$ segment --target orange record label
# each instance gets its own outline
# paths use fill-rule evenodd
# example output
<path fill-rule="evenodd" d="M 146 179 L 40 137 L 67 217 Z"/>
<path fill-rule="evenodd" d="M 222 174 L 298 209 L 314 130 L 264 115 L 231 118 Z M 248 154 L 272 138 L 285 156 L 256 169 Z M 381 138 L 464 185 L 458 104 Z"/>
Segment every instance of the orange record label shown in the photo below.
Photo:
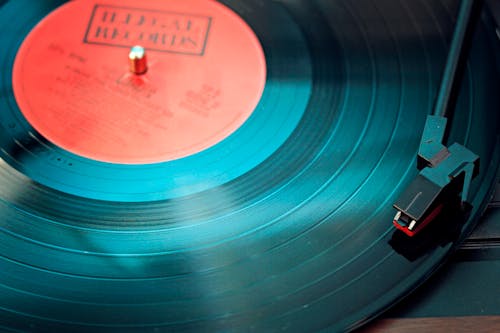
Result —
<path fill-rule="evenodd" d="M 46 17 L 31 31 L 20 48 L 15 61 L 13 77 L 14 94 L 21 111 L 29 122 L 38 132 L 56 145 L 81 156 L 105 162 L 125 164 L 156 163 L 177 159 L 197 153 L 216 144 L 238 129 L 250 116 L 261 98 L 266 80 L 266 66 L 264 53 L 258 39 L 250 28 L 237 14 L 218 2 L 207 0 L 120 0 L 75 0 L 65 4 Z M 146 74 L 134 74 L 130 69 L 129 51 L 136 45 L 142 46 L 146 51 L 147 69 Z"/>

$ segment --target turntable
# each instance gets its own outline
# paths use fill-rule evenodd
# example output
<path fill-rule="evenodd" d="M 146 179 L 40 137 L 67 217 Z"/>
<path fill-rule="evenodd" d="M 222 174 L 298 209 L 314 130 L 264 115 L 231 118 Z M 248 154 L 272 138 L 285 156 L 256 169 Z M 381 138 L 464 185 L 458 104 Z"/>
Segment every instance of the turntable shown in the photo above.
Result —
<path fill-rule="evenodd" d="M 272 0 L 144 0 L 42 0 L 0 0 L 1 42 L 0 113 L 0 326 L 3 331 L 30 332 L 345 331 L 359 328 L 397 303 L 427 280 L 462 246 L 487 208 L 500 175 L 499 43 L 494 4 L 472 1 Z"/>

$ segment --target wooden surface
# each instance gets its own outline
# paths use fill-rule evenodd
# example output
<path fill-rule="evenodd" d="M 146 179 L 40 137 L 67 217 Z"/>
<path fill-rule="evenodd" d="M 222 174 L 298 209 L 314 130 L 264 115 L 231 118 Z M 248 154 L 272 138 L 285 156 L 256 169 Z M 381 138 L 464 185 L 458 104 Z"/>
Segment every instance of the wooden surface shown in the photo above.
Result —
<path fill-rule="evenodd" d="M 470 317 L 448 317 L 426 318 L 381 319 L 377 321 L 365 328 L 358 331 L 360 333 L 399 333 L 404 332 L 408 333 L 415 332 L 420 332 L 467 333 L 471 332 L 478 333 L 489 333 L 500 332 L 500 316 L 472 316 Z"/>

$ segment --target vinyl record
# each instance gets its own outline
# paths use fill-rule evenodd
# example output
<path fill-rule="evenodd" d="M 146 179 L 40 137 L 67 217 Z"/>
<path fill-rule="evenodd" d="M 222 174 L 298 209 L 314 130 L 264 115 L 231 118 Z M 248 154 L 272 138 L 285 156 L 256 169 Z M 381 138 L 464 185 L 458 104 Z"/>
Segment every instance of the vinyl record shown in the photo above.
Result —
<path fill-rule="evenodd" d="M 416 156 L 426 117 L 432 111 L 457 13 L 457 1 L 58 1 L 0 0 L 0 326 L 4 331 L 68 332 L 289 331 L 343 331 L 360 327 L 420 285 L 440 265 L 472 229 L 486 205 L 497 180 L 500 155 L 498 41 L 486 10 L 474 38 L 448 142 L 459 142 L 481 157 L 480 175 L 472 183 L 468 216 L 451 211 L 415 241 L 402 238 L 391 224 L 395 213 L 392 204 L 417 174 Z M 92 94 L 82 88 L 82 76 L 106 84 L 106 76 L 95 66 L 78 72 L 78 80 L 60 84 L 61 73 L 48 70 L 62 62 L 62 70 L 76 71 L 71 63 L 86 60 L 82 52 L 99 64 L 101 57 L 122 50 L 126 69 L 127 42 L 103 42 L 93 27 L 95 17 L 111 21 L 111 14 L 127 22 L 184 22 L 202 42 L 178 46 L 171 38 L 160 50 L 149 50 L 150 67 L 146 75 L 154 81 L 171 80 L 154 72 L 166 59 L 178 68 L 222 56 L 226 60 L 195 68 L 207 74 L 180 86 L 193 84 L 195 95 L 205 81 L 226 87 L 220 91 L 225 101 L 231 101 L 222 118 L 207 116 L 207 126 L 218 126 L 211 141 L 188 126 L 173 130 L 173 140 L 184 136 L 193 142 L 170 151 L 169 142 L 158 142 L 155 132 L 137 133 L 151 123 L 138 123 L 117 128 L 118 118 L 103 123 L 74 123 L 92 111 L 110 112 L 104 103 L 102 108 L 87 110 L 80 107 Z M 101 124 L 114 139 L 100 142 L 94 135 L 81 139 L 85 132 Z M 254 72 L 248 76 L 224 76 L 225 70 L 242 59 L 248 66 L 247 71 L 234 66 L 236 73 Z M 237 121 L 227 120 L 229 128 L 219 124 L 228 112 L 242 112 Z M 146 140 L 141 149 L 117 149 L 122 144 L 140 145 L 135 136 Z M 171 90 L 181 89 L 166 83 L 167 95 L 141 89 L 141 94 L 168 96 Z M 140 112 L 153 111 L 164 106 L 142 105 Z M 70 34 L 76 35 L 70 42 L 76 44 L 57 44 Z M 62 135 L 58 127 L 43 127 L 43 122 L 65 127 Z M 217 48 L 218 39 L 226 40 L 224 52 Z M 195 101 L 220 96 L 212 91 Z M 131 103 L 138 103 L 138 93 L 131 92 Z M 62 50 L 66 56 L 43 57 Z M 248 52 L 237 52 L 247 40 Z M 65 112 L 61 120 L 53 110 Z M 68 83 L 70 93 L 60 90 Z M 68 26 L 53 25 L 59 20 Z"/>

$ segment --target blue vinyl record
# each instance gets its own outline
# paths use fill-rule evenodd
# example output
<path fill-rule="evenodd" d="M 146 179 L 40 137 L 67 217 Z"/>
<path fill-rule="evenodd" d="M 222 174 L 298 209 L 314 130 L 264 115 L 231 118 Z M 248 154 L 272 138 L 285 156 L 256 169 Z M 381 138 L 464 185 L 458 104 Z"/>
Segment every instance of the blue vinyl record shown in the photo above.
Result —
<path fill-rule="evenodd" d="M 80 156 L 57 146 L 36 131 L 23 116 L 13 92 L 12 71 L 18 49 L 35 25 L 66 1 L 0 0 L 0 250 L 0 330 L 11 332 L 181 332 L 213 331 L 276 332 L 347 331 L 361 326 L 407 295 L 439 268 L 453 250 L 469 234 L 482 213 L 497 181 L 500 157 L 499 42 L 486 8 L 482 16 L 473 41 L 447 143 L 460 142 L 481 157 L 480 171 L 470 188 L 470 212 L 463 222 L 452 211 L 441 222 L 454 227 L 436 231 L 420 244 L 404 243 L 391 224 L 395 212 L 392 203 L 417 174 L 416 155 L 427 115 L 431 113 L 438 89 L 457 12 L 457 0 L 392 1 L 346 0 L 220 1 L 252 27 L 265 53 L 267 75 L 263 95 L 250 118 L 235 133 L 208 149 L 186 157 L 161 163 L 133 165 L 106 163 Z"/>

